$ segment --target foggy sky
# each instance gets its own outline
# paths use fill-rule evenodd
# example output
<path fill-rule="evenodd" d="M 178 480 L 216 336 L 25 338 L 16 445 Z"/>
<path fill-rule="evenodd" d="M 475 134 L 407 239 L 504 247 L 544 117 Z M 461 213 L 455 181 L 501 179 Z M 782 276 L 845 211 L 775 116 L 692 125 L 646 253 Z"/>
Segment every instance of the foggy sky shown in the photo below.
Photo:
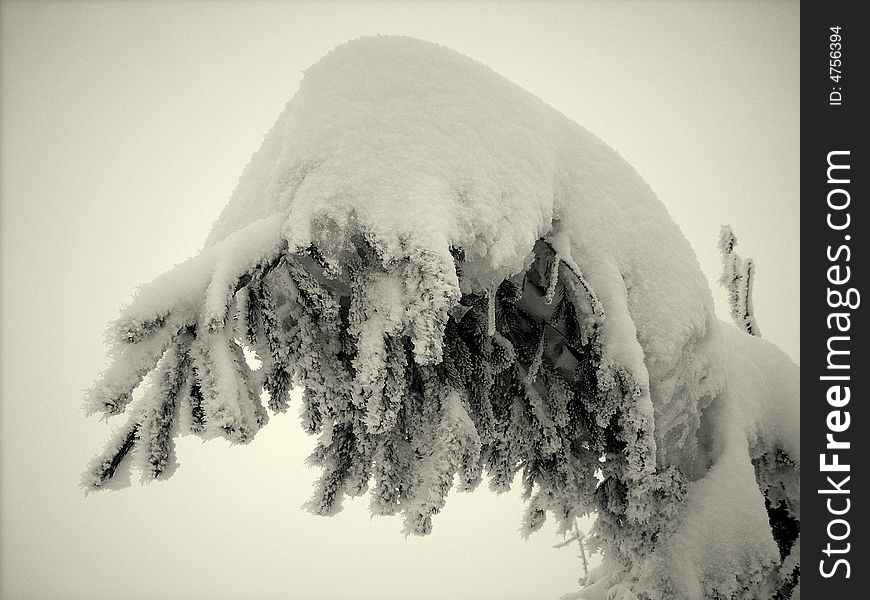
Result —
<path fill-rule="evenodd" d="M 345 512 L 334 518 L 312 517 L 302 509 L 317 473 L 302 464 L 315 442 L 300 429 L 295 408 L 274 418 L 249 447 L 181 438 L 176 449 L 181 466 L 170 481 L 85 497 L 78 487 L 80 473 L 117 424 L 84 419 L 81 396 L 105 365 L 104 331 L 137 287 L 197 252 L 243 168 L 297 86 L 305 69 L 338 44 L 366 34 L 402 34 L 438 42 L 486 64 L 597 134 L 632 164 L 655 190 L 696 250 L 722 318 L 728 319 L 716 245 L 720 224 L 733 224 L 740 254 L 756 262 L 755 307 L 763 335 L 799 360 L 799 69 L 798 3 L 467 4 L 108 3 L 4 3 L 0 12 L 2 86 L 0 152 L 0 320 L 0 595 L 4 598 L 113 598 L 488 599 L 553 598 L 575 589 L 580 570 L 576 549 L 552 549 L 558 539 L 551 524 L 524 543 L 518 532 L 522 508 L 518 492 L 495 497 L 484 485 L 473 494 L 452 493 L 429 538 L 402 538 L 400 518 L 369 519 L 366 498 L 345 502 Z"/>

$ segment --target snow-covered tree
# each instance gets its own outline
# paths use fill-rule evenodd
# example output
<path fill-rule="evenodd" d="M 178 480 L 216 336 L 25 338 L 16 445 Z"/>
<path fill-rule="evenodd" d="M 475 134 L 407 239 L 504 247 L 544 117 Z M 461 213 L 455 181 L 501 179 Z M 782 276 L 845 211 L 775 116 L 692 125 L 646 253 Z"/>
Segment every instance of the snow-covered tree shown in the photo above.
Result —
<path fill-rule="evenodd" d="M 752 291 L 755 275 L 755 269 L 753 259 L 743 259 L 734 250 L 737 243 L 737 239 L 730 226 L 725 225 L 720 229 L 719 248 L 722 259 L 722 273 L 719 280 L 720 284 L 726 289 L 732 320 L 739 327 L 751 335 L 761 336 L 760 330 L 755 317 L 752 296 Z"/>
<path fill-rule="evenodd" d="M 173 438 L 188 431 L 247 444 L 271 413 L 287 410 L 291 386 L 303 388 L 302 427 L 319 438 L 310 460 L 323 470 L 309 508 L 324 516 L 340 510 L 343 497 L 368 494 L 374 514 L 401 514 L 406 533 L 428 534 L 453 485 L 473 490 L 486 476 L 492 489 L 505 490 L 520 477 L 528 502 L 523 528 L 531 533 L 551 514 L 568 532 L 579 515 L 598 515 L 590 545 L 603 551 L 605 564 L 590 575 L 582 597 L 659 598 L 753 598 L 790 591 L 797 562 L 796 528 L 785 535 L 771 529 L 768 509 L 786 511 L 798 523 L 797 485 L 799 468 L 797 367 L 775 346 L 721 323 L 714 315 L 711 294 L 687 241 L 639 175 L 601 140 L 479 63 L 436 45 L 403 38 L 375 37 L 340 46 L 313 66 L 250 162 L 201 252 L 141 289 L 113 327 L 112 363 L 86 396 L 90 412 L 130 416 L 84 475 L 87 488 L 104 488 L 124 463 L 137 464 L 144 480 L 163 478 L 173 472 Z M 259 369 L 250 368 L 246 349 L 259 358 Z"/>

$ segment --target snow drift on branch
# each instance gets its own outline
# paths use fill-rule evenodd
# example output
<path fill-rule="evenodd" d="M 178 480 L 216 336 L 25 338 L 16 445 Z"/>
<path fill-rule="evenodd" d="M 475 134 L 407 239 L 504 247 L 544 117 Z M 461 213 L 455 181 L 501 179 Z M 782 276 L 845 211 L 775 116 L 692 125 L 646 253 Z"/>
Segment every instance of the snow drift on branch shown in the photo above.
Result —
<path fill-rule="evenodd" d="M 113 362 L 87 395 L 90 411 L 132 414 L 85 475 L 86 486 L 102 488 L 128 456 L 138 455 L 144 480 L 169 474 L 182 409 L 193 432 L 246 444 L 268 420 L 259 392 L 266 389 L 270 411 L 286 411 L 290 385 L 303 386 L 303 427 L 320 438 L 309 460 L 323 469 L 310 509 L 334 515 L 346 495 L 370 494 L 373 513 L 403 515 L 407 533 L 428 534 L 453 484 L 472 490 L 487 473 L 493 489 L 506 489 L 520 473 L 529 502 L 523 528 L 534 531 L 551 512 L 568 529 L 578 514 L 598 513 L 595 542 L 605 553 L 606 566 L 591 578 L 587 593 L 651 598 L 750 597 L 772 588 L 786 594 L 794 587 L 796 536 L 776 534 L 766 524 L 777 509 L 797 524 L 797 368 L 776 349 L 722 324 L 714 317 L 709 287 L 685 238 L 638 173 L 595 136 L 479 63 L 431 43 L 381 36 L 339 46 L 307 71 L 300 87 L 250 162 L 200 254 L 141 289 L 114 327 Z M 128 408 L 135 389 L 153 369 L 153 380 L 141 399 Z M 262 366 L 254 372 L 243 357 L 244 347 L 255 352 Z"/>

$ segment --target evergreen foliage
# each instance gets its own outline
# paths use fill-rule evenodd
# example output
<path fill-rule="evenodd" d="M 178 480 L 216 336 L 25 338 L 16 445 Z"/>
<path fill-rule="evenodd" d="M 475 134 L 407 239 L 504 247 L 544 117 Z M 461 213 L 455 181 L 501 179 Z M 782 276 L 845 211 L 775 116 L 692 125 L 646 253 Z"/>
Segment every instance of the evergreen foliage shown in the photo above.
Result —
<path fill-rule="evenodd" d="M 551 511 L 567 531 L 578 515 L 599 512 L 599 542 L 628 561 L 671 527 L 674 507 L 684 493 L 685 482 L 675 470 L 656 470 L 644 418 L 636 412 L 637 386 L 627 371 L 602 365 L 598 329 L 604 315 L 596 296 L 577 269 L 564 263 L 545 239 L 535 245 L 528 270 L 485 293 L 464 293 L 449 315 L 436 306 L 439 276 L 424 256 L 409 256 L 404 264 L 383 264 L 372 244 L 356 239 L 355 258 L 340 274 L 318 263 L 319 252 L 313 247 L 297 255 L 280 254 L 242 274 L 225 295 L 226 282 L 207 287 L 227 302 L 205 304 L 200 314 L 181 322 L 171 314 L 139 323 L 124 322 L 116 325 L 119 362 L 134 354 L 143 366 L 126 375 L 124 388 L 115 384 L 118 367 L 112 366 L 90 392 L 91 407 L 110 415 L 121 411 L 153 362 L 154 376 L 129 425 L 118 433 L 88 471 L 86 485 L 101 488 L 134 447 L 142 457 L 145 480 L 160 477 L 170 464 L 180 405 L 190 412 L 191 431 L 205 437 L 221 436 L 234 443 L 248 443 L 269 418 L 259 396 L 265 389 L 272 412 L 285 411 L 293 382 L 304 388 L 303 427 L 320 438 L 310 460 L 323 474 L 308 507 L 317 514 L 335 514 L 345 495 L 359 496 L 371 489 L 371 510 L 377 514 L 403 514 L 406 533 L 427 534 L 456 479 L 461 489 L 475 489 L 487 472 L 493 490 L 507 490 L 520 472 L 528 508 L 522 524 L 525 535 L 539 528 Z M 392 285 L 418 290 L 420 299 L 406 328 L 406 314 L 391 314 Z M 247 346 L 262 364 L 255 373 L 243 356 Z M 456 252 L 456 272 L 462 276 L 462 253 Z M 620 545 L 607 546 L 618 534 Z"/>

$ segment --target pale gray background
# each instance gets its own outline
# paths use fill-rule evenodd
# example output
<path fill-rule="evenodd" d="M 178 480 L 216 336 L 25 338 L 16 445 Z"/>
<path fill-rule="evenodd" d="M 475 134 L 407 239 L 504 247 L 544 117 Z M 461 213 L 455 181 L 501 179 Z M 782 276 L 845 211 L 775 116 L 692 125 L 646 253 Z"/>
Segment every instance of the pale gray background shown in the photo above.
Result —
<path fill-rule="evenodd" d="M 720 223 L 733 223 L 740 241 L 738 251 L 757 260 L 756 308 L 763 334 L 799 359 L 798 3 L 420 5 L 109 3 L 2 3 L 2 114 L 0 252 L 2 263 L 2 412 L 0 416 L 0 594 L 4 598 L 554 598 L 575 588 L 580 565 L 574 550 L 555 550 L 552 526 L 523 543 L 517 531 L 522 508 L 517 492 L 498 497 L 483 487 L 474 494 L 452 494 L 430 537 L 402 539 L 398 518 L 368 520 L 366 499 L 348 503 L 344 514 L 327 520 L 301 510 L 316 472 L 301 465 L 314 440 L 301 433 L 294 410 L 277 418 L 246 448 L 188 438 L 179 442 L 180 471 L 168 482 L 85 498 L 77 486 L 82 466 L 102 447 L 111 427 L 80 412 L 82 394 L 105 364 L 103 331 L 137 286 L 197 252 L 251 154 L 298 85 L 304 69 L 336 45 L 364 34 L 405 34 L 441 43 L 487 64 L 601 136 L 639 170 L 659 195 L 692 243 L 712 286 L 720 315 L 726 318 L 715 246 Z"/>

